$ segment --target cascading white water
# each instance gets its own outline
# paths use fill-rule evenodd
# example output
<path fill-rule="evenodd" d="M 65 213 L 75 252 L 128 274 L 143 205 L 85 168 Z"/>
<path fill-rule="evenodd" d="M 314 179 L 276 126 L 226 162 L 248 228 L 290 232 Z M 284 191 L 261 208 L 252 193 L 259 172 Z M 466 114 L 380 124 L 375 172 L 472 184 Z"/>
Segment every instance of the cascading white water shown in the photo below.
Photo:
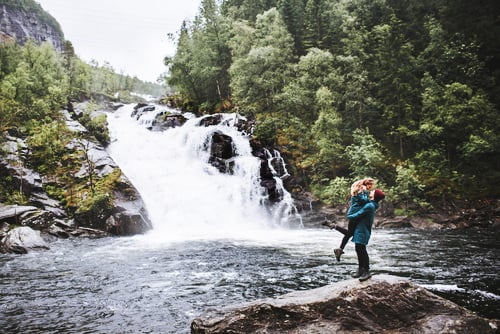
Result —
<path fill-rule="evenodd" d="M 265 190 L 260 185 L 259 172 L 260 160 L 252 155 L 248 139 L 233 126 L 239 115 L 229 113 L 220 124 L 215 126 L 198 126 L 200 119 L 192 117 L 183 126 L 169 129 L 162 132 L 153 132 L 146 129 L 158 111 L 146 113 L 139 117 L 130 117 L 134 107 L 128 104 L 108 116 L 109 128 L 113 141 L 108 150 L 110 154 L 141 194 L 146 204 L 154 229 L 149 235 L 156 239 L 173 241 L 178 240 L 201 239 L 250 238 L 269 233 L 269 229 L 297 227 L 302 227 L 300 216 L 295 210 L 292 197 L 284 188 L 280 190 L 283 196 L 282 201 L 270 207 L 264 206 L 266 195 Z M 215 130 L 231 136 L 236 153 L 234 160 L 234 173 L 224 175 L 208 163 L 210 153 L 205 148 Z M 277 186 L 282 188 L 282 180 L 276 177 Z"/>

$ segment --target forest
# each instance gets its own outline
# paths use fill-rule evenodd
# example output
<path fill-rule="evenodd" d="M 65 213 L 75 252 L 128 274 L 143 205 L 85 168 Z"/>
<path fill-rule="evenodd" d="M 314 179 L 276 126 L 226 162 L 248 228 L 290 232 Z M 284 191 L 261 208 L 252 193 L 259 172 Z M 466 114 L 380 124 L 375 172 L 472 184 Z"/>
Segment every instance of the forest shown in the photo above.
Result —
<path fill-rule="evenodd" d="M 492 0 L 469 1 L 453 0 L 202 0 L 198 15 L 191 21 L 185 21 L 174 39 L 178 46 L 174 56 L 164 58 L 169 70 L 168 83 L 175 88 L 176 94 L 167 98 L 180 108 L 200 113 L 237 112 L 255 120 L 254 138 L 264 145 L 278 149 L 286 158 L 295 176 L 302 180 L 300 191 L 310 191 L 321 201 L 332 205 L 345 203 L 347 190 L 354 180 L 368 176 L 377 179 L 377 186 L 385 189 L 402 214 L 410 214 L 418 210 L 467 201 L 498 199 L 500 176 L 500 39 L 500 2 Z"/>

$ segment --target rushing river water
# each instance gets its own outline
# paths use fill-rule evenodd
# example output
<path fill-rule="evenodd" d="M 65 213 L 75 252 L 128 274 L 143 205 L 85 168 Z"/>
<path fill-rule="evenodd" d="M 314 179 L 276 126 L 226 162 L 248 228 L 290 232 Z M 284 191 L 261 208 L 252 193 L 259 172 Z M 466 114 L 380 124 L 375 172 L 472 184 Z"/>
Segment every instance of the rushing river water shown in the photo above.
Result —
<path fill-rule="evenodd" d="M 357 263 L 353 245 L 349 243 L 342 261 L 337 262 L 331 253 L 343 237 L 338 232 L 312 227 L 294 214 L 293 203 L 281 204 L 268 210 L 262 209 L 262 193 L 254 176 L 255 160 L 248 156 L 247 144 L 230 129 L 222 129 L 234 136 L 239 154 L 235 175 L 222 175 L 206 164 L 202 146 L 197 140 L 202 140 L 211 129 L 187 126 L 162 132 L 150 132 L 130 117 L 131 107 L 127 106 L 109 116 L 110 129 L 114 140 L 108 151 L 142 194 L 153 221 L 154 229 L 146 235 L 122 238 L 58 240 L 52 243 L 50 250 L 22 255 L 0 255 L 0 332 L 13 333 L 188 333 L 192 319 L 203 312 L 233 304 L 321 286 L 349 278 Z M 373 271 L 405 277 L 484 316 L 498 318 L 500 308 L 499 251 L 499 233 L 485 230 L 445 231 L 385 230 L 376 229 L 368 247 Z"/>

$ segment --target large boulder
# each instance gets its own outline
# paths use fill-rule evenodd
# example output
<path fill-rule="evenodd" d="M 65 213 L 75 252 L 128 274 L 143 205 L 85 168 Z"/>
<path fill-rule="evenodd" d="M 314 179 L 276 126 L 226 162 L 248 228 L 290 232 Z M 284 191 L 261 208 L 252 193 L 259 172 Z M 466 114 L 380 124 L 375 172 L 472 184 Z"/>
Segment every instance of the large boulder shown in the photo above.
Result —
<path fill-rule="evenodd" d="M 499 320 L 485 319 L 404 279 L 385 275 L 378 275 L 363 283 L 356 280 L 348 280 L 311 290 L 293 292 L 274 299 L 267 299 L 232 307 L 216 312 L 207 313 L 193 320 L 190 333 L 281 333 L 415 333 L 428 334 L 445 333 L 498 333 Z"/>
<path fill-rule="evenodd" d="M 235 149 L 233 146 L 233 141 L 231 137 L 222 133 L 216 130 L 212 135 L 210 149 L 210 157 L 208 162 L 215 167 L 222 173 L 232 174 L 234 167 L 234 158 L 236 154 Z"/>
<path fill-rule="evenodd" d="M 48 245 L 42 238 L 39 231 L 34 230 L 26 226 L 17 227 L 9 231 L 6 235 L 0 242 L 0 248 L 1 252 L 23 254 L 28 253 L 29 250 L 34 249 L 49 249 Z"/>

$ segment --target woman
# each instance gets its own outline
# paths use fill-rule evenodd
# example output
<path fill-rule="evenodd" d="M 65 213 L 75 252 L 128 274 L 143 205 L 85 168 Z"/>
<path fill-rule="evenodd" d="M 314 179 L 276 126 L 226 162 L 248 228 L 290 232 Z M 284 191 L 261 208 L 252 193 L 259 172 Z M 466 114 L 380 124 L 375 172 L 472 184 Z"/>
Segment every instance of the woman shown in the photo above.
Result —
<path fill-rule="evenodd" d="M 358 260 L 358 272 L 351 276 L 355 278 L 359 278 L 360 281 L 364 281 L 370 278 L 371 276 L 369 268 L 369 257 L 366 248 L 367 245 L 371 236 L 371 230 L 374 220 L 375 212 L 379 206 L 379 202 L 385 198 L 385 194 L 381 190 L 377 189 L 370 195 L 371 200 L 358 211 L 347 216 L 348 220 L 356 220 L 357 222 L 354 232 L 353 239 L 352 241 L 355 243 L 355 247 Z"/>

